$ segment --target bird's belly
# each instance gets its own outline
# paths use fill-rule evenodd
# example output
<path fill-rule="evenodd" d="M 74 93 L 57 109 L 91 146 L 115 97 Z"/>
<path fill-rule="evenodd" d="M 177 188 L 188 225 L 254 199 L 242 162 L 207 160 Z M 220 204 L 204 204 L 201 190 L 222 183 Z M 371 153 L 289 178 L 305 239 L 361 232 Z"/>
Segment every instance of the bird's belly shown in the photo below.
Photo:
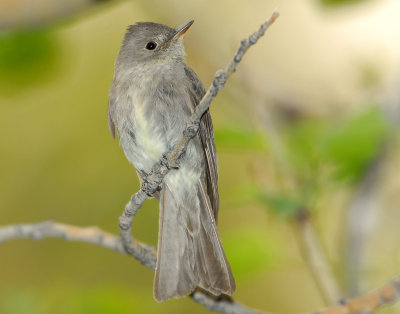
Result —
<path fill-rule="evenodd" d="M 133 88 L 128 91 L 128 96 L 125 102 L 121 104 L 124 109 L 123 121 L 120 125 L 123 131 L 120 135 L 120 142 L 123 149 L 128 160 L 134 165 L 137 170 L 142 170 L 148 173 L 155 163 L 159 161 L 163 154 L 171 150 L 180 138 L 185 127 L 190 118 L 190 112 L 184 111 L 190 101 L 187 97 L 185 93 L 175 93 L 174 96 L 167 96 L 171 93 L 160 93 L 157 88 L 153 96 L 137 88 Z M 189 148 L 186 155 L 189 159 L 193 149 Z"/>
<path fill-rule="evenodd" d="M 163 127 L 164 122 L 162 118 L 161 121 L 152 120 L 148 118 L 145 113 L 144 106 L 140 105 L 133 106 L 129 121 L 131 125 L 128 126 L 129 130 L 123 140 L 121 137 L 121 144 L 129 161 L 134 165 L 136 169 L 145 171 L 146 173 L 149 172 L 154 164 L 159 161 L 163 153 L 167 152 L 167 140 L 162 131 L 166 127 Z"/>

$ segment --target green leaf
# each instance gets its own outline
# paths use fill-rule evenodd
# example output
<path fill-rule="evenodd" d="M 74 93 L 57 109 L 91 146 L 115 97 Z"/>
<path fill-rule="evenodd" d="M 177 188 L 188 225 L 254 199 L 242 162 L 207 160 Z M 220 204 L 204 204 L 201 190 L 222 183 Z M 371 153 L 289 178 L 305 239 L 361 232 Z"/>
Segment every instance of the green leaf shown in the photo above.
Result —
<path fill-rule="evenodd" d="M 327 169 L 333 174 L 331 179 L 356 182 L 360 177 L 364 173 L 365 169 L 374 158 L 378 152 L 380 147 L 389 131 L 389 127 L 379 108 L 373 107 L 344 121 L 325 121 L 314 119 L 305 120 L 291 127 L 284 132 L 284 136 L 290 162 L 293 168 L 296 172 L 295 175 L 299 182 L 310 184 L 321 183 L 320 179 L 323 171 Z"/>
<path fill-rule="evenodd" d="M 315 119 L 308 119 L 294 125 L 285 132 L 284 137 L 289 155 L 290 161 L 295 168 L 301 173 L 304 169 L 312 168 L 315 171 L 317 171 L 316 165 L 319 161 L 321 157 L 318 144 L 320 135 L 324 133 L 327 126 L 327 122 Z"/>
<path fill-rule="evenodd" d="M 341 125 L 333 126 L 329 132 L 327 132 L 321 142 L 321 147 L 326 159 L 330 160 L 334 164 L 337 169 L 336 174 L 338 179 L 342 179 L 349 180 L 353 182 L 357 181 L 362 175 L 369 164 L 376 156 L 383 142 L 389 131 L 389 127 L 380 110 L 376 108 L 366 111 Z"/>
<path fill-rule="evenodd" d="M 270 211 L 274 214 L 283 218 L 288 219 L 292 218 L 299 209 L 304 207 L 305 204 L 307 204 L 306 193 L 301 196 L 290 195 L 284 194 L 274 193 L 263 190 L 255 186 L 249 185 L 240 187 L 241 202 L 249 202 L 254 201 L 266 207 Z"/>

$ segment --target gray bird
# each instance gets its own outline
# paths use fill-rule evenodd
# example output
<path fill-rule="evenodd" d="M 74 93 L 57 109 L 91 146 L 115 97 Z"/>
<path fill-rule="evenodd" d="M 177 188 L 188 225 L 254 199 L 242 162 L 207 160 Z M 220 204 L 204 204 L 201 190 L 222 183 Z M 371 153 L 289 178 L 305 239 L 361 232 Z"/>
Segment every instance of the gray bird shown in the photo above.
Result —
<path fill-rule="evenodd" d="M 149 173 L 153 165 L 159 161 L 163 153 L 170 151 L 177 142 L 190 119 L 191 113 L 206 92 L 196 73 L 185 64 L 185 52 L 183 44 L 183 36 L 194 21 L 191 21 L 176 29 L 156 23 L 144 22 L 129 26 L 115 64 L 115 72 L 109 95 L 108 119 L 110 130 L 115 139 L 115 129 L 120 139 L 120 143 L 128 160 L 136 168 L 140 181 Z M 154 284 L 154 297 L 158 302 L 189 295 L 198 286 L 215 295 L 225 294 L 232 295 L 235 290 L 235 281 L 218 235 L 216 223 L 219 205 L 218 186 L 218 167 L 211 116 L 208 110 L 202 117 L 199 132 L 190 142 L 185 154 L 181 159 L 179 169 L 170 171 L 165 177 L 161 190 L 153 195 L 158 199 L 160 211 L 157 261 Z"/>

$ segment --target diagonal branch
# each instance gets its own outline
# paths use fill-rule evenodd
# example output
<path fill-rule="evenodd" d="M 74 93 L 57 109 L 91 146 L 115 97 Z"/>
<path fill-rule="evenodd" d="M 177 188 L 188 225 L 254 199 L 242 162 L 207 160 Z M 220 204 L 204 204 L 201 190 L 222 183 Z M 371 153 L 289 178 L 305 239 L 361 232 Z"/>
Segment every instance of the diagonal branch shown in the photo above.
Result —
<path fill-rule="evenodd" d="M 148 265 L 148 261 L 139 249 L 130 245 L 132 242 L 131 232 L 133 220 L 135 215 L 147 198 L 159 190 L 165 176 L 171 168 L 178 168 L 180 158 L 185 152 L 189 141 L 197 134 L 199 127 L 201 118 L 208 109 L 212 100 L 215 98 L 219 90 L 223 88 L 227 80 L 235 70 L 247 50 L 258 41 L 268 28 L 280 15 L 276 10 L 267 21 L 261 25 L 259 29 L 247 38 L 242 40 L 236 53 L 224 70 L 220 70 L 216 72 L 214 80 L 201 101 L 192 113 L 191 120 L 184 131 L 182 136 L 178 142 L 170 152 L 165 153 L 159 162 L 154 165 L 150 173 L 144 179 L 140 190 L 132 196 L 120 217 L 119 223 L 123 245 L 128 253 L 131 254 L 143 264 L 154 269 L 154 264 Z"/>
<path fill-rule="evenodd" d="M 304 259 L 309 268 L 312 275 L 318 287 L 322 297 L 326 305 L 334 304 L 341 299 L 341 293 L 337 281 L 336 281 L 326 256 L 316 233 L 311 223 L 311 218 L 309 210 L 303 208 L 298 210 L 297 214 L 296 214 L 294 227 L 298 235 L 297 237 L 300 249 Z"/>
<path fill-rule="evenodd" d="M 293 224 L 296 237 L 301 254 L 311 273 L 326 306 L 335 303 L 341 299 L 342 293 L 337 280 L 334 275 L 326 253 L 323 248 L 314 227 L 311 222 L 311 211 L 304 205 L 297 208 L 293 216 Z M 292 179 L 295 177 L 294 170 L 288 159 L 286 148 L 282 145 L 283 141 L 273 118 L 264 105 L 260 100 L 261 95 L 257 95 L 253 101 L 258 119 L 260 119 L 262 128 L 269 140 L 269 144 L 271 148 L 271 155 L 274 160 L 274 165 L 276 165 L 277 171 L 280 176 L 279 180 L 284 191 L 291 193 L 297 189 L 295 181 Z"/>
<path fill-rule="evenodd" d="M 316 314 L 363 314 L 374 313 L 378 310 L 387 305 L 395 303 L 399 300 L 400 292 L 400 275 L 393 278 L 387 283 L 375 291 L 371 292 L 359 297 L 354 298 L 344 301 L 342 305 L 340 305 L 315 313 Z"/>

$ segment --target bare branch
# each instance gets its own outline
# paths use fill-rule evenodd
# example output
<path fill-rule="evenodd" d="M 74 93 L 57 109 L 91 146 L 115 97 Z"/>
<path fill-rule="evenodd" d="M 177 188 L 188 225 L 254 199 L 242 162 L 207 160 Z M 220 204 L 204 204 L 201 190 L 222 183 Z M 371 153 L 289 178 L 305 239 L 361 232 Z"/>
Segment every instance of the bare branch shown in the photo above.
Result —
<path fill-rule="evenodd" d="M 126 254 L 120 237 L 116 235 L 106 232 L 97 227 L 81 227 L 54 222 L 47 221 L 42 223 L 32 224 L 24 224 L 12 225 L 0 227 L 0 243 L 13 239 L 28 238 L 37 240 L 49 237 L 56 237 L 63 238 L 70 241 L 79 241 L 101 246 L 120 253 Z M 357 298 L 351 299 L 341 305 L 337 306 L 318 312 L 314 312 L 314 314 L 340 314 L 363 313 L 370 313 L 391 303 L 398 301 L 400 294 L 400 275 L 395 277 L 385 285 L 376 291 Z M 198 288 L 191 296 L 194 301 L 205 306 L 208 310 L 228 314 L 235 314 L 268 313 L 246 307 L 227 296 L 215 297 Z M 155 265 L 156 255 L 155 248 L 139 242 L 133 239 L 131 245 L 139 251 L 145 252 L 149 259 L 153 260 Z"/>
<path fill-rule="evenodd" d="M 0 228 L 0 243 L 9 240 L 19 238 L 28 238 L 36 240 L 48 237 L 56 237 L 63 238 L 70 241 L 79 241 L 101 246 L 125 254 L 127 254 L 122 244 L 121 238 L 106 232 L 97 227 L 80 227 L 49 221 L 35 224 L 21 224 L 6 226 Z M 156 249 L 148 245 L 139 242 L 133 239 L 130 245 L 147 257 L 148 264 L 156 264 Z"/>
<path fill-rule="evenodd" d="M 333 275 L 329 264 L 313 227 L 310 222 L 310 213 L 305 209 L 298 211 L 295 223 L 296 229 L 299 235 L 297 238 L 305 261 L 309 267 L 315 281 L 324 300 L 327 305 L 336 303 L 340 300 L 341 296 L 340 290 L 336 281 Z"/>
<path fill-rule="evenodd" d="M 42 239 L 48 237 L 56 237 L 65 239 L 69 241 L 79 241 L 101 246 L 123 254 L 126 254 L 121 238 L 118 236 L 104 231 L 97 227 L 81 227 L 70 225 L 49 221 L 35 224 L 19 224 L 0 227 L 0 243 L 13 239 L 24 238 L 28 238 L 36 240 Z M 228 314 L 242 314 L 261 313 L 258 311 L 254 310 L 234 301 L 232 298 L 226 296 L 218 297 L 213 296 L 201 289 L 197 289 L 191 296 L 194 301 L 203 305 L 210 310 Z M 155 269 L 156 261 L 156 249 L 150 246 L 132 239 L 130 245 L 140 256 L 142 263 L 149 268 Z"/>
<path fill-rule="evenodd" d="M 311 213 L 303 207 L 298 209 L 295 214 L 295 231 L 298 235 L 296 239 L 304 260 L 310 271 L 321 295 L 326 305 L 334 304 L 341 298 L 342 294 L 337 280 L 333 274 L 329 261 L 313 226 L 311 223 Z M 253 104 L 258 119 L 261 123 L 261 129 L 266 135 L 269 140 L 269 145 L 271 149 L 271 155 L 274 160 L 275 169 L 280 176 L 279 181 L 282 185 L 282 190 L 290 193 L 298 190 L 294 179 L 295 173 L 292 164 L 289 162 L 287 154 L 286 147 L 282 145 L 283 141 L 281 135 L 278 131 L 276 123 L 266 106 L 262 95 L 253 90 L 254 99 Z"/>
<path fill-rule="evenodd" d="M 236 53 L 224 70 L 220 70 L 216 72 L 214 80 L 201 101 L 192 114 L 191 121 L 187 126 L 183 133 L 182 137 L 170 152 L 164 154 L 160 161 L 154 165 L 150 173 L 144 179 L 140 191 L 133 195 L 123 211 L 119 222 L 123 243 L 128 253 L 132 255 L 143 263 L 147 262 L 141 256 L 140 252 L 136 249 L 130 246 L 131 240 L 131 230 L 134 217 L 137 212 L 145 200 L 159 189 L 165 176 L 171 168 L 175 168 L 179 163 L 179 158 L 185 151 L 190 140 L 197 134 L 199 127 L 201 118 L 208 109 L 213 98 L 215 98 L 219 90 L 223 88 L 227 80 L 236 69 L 243 56 L 250 46 L 254 45 L 265 32 L 268 28 L 278 17 L 279 14 L 276 10 L 267 21 L 261 25 L 259 29 L 247 38 L 242 40 Z"/>
<path fill-rule="evenodd" d="M 400 275 L 395 277 L 389 282 L 377 290 L 360 297 L 349 299 L 348 301 L 341 305 L 315 313 L 316 314 L 350 314 L 373 313 L 376 311 L 389 304 L 391 304 L 399 300 L 400 292 Z"/>

